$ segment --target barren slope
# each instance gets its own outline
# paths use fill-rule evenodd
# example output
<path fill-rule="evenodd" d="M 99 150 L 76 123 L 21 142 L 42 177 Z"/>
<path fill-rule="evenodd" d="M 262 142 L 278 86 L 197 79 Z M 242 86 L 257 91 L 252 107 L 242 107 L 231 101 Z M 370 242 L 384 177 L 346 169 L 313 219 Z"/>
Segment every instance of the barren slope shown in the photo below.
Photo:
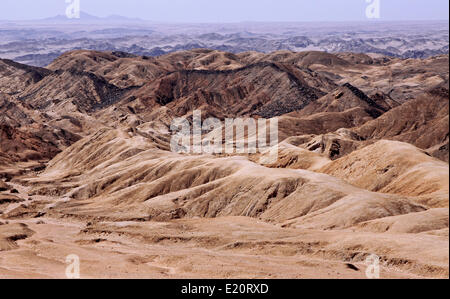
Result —
<path fill-rule="evenodd" d="M 121 52 L 74 51 L 63 54 L 45 69 L 29 67 L 3 60 L 0 64 L 0 277 L 43 278 L 64 278 L 66 255 L 77 254 L 81 260 L 82 277 L 171 278 L 365 278 L 365 257 L 375 254 L 381 257 L 382 278 L 448 278 L 448 209 L 449 205 L 448 124 L 448 54 L 421 60 L 369 56 L 364 54 L 279 51 L 267 54 L 252 52 L 233 54 L 215 50 L 197 49 L 153 57 L 139 56 Z M 203 119 L 213 116 L 220 119 L 242 117 L 279 118 L 279 143 L 269 151 L 253 154 L 179 154 L 170 151 L 170 125 L 174 117 L 192 117 L 193 109 L 201 109 Z M 222 129 L 203 132 L 204 137 L 224 137 Z M 271 164 L 262 164 L 275 149 L 279 158 Z M 233 142 L 257 137 L 246 131 Z"/>

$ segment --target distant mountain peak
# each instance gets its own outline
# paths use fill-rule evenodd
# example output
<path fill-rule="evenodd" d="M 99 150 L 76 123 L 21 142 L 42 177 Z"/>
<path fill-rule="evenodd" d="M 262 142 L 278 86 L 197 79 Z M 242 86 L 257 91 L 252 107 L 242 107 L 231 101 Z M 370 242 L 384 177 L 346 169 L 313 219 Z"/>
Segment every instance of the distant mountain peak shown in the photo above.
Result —
<path fill-rule="evenodd" d="M 80 14 L 80 18 L 69 18 L 63 14 L 52 17 L 39 20 L 39 21 L 44 22 L 59 22 L 82 23 L 87 23 L 92 22 L 96 23 L 113 22 L 138 22 L 138 21 L 142 22 L 143 20 L 136 18 L 129 18 L 124 16 L 116 15 L 110 15 L 106 17 L 100 17 L 81 11 Z"/>

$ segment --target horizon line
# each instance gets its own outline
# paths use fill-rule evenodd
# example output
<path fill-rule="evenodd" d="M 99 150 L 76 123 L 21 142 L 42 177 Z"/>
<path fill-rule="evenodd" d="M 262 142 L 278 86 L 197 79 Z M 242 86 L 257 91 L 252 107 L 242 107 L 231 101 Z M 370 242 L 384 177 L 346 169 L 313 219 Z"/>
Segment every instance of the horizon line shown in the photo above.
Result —
<path fill-rule="evenodd" d="M 362 22 L 367 23 L 394 22 L 449 22 L 450 18 L 446 19 L 382 19 L 384 18 L 376 19 L 364 19 L 342 20 L 297 20 L 269 21 L 253 20 L 231 21 L 225 22 L 227 21 L 216 22 L 212 21 L 189 21 L 185 22 L 169 21 L 161 21 L 145 19 L 123 15 L 115 14 L 104 16 L 100 16 L 89 13 L 85 11 L 81 11 L 80 13 L 98 20 L 88 20 L 80 18 L 67 18 L 64 14 L 60 14 L 36 19 L 0 19 L 0 22 L 43 22 L 60 17 L 65 17 L 64 22 L 71 22 L 75 24 L 79 21 L 85 23 L 85 24 L 91 21 L 97 23 L 97 22 L 106 21 L 110 18 L 114 17 L 118 18 L 122 18 L 129 22 L 142 23 L 171 24 L 228 24 L 251 23 L 360 23 Z"/>

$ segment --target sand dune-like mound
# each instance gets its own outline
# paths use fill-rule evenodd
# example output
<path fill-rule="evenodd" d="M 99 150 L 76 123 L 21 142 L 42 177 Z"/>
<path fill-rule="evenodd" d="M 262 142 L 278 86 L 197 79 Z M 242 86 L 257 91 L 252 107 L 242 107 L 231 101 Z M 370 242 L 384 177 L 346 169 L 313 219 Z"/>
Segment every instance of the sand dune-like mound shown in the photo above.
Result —
<path fill-rule="evenodd" d="M 362 223 L 357 227 L 364 231 L 369 231 L 383 233 L 383 232 L 396 233 L 407 233 L 414 234 L 428 232 L 434 233 L 435 231 L 448 230 L 449 222 L 449 212 L 448 208 L 439 208 L 435 209 L 432 209 L 422 212 L 397 216 L 387 217 Z"/>
<path fill-rule="evenodd" d="M 384 195 L 375 196 L 372 194 L 357 193 L 345 197 L 320 210 L 313 211 L 303 216 L 287 221 L 284 225 L 300 228 L 307 228 L 311 229 L 316 228 L 328 230 L 339 228 L 348 228 L 360 223 L 375 219 L 383 218 L 395 215 L 402 215 L 412 213 L 421 212 L 425 210 L 423 206 L 414 205 L 406 199 L 401 199 Z"/>
<path fill-rule="evenodd" d="M 344 157 L 330 163 L 322 168 L 320 171 L 334 176 L 343 178 L 347 181 L 355 185 L 365 189 L 377 192 L 400 194 L 407 196 L 423 196 L 428 197 L 433 206 L 448 206 L 448 164 L 431 157 L 424 152 L 409 144 L 400 142 L 383 140 L 359 150 L 355 151 Z M 435 198 L 436 202 L 433 201 L 433 194 L 437 194 Z"/>
<path fill-rule="evenodd" d="M 157 220 L 179 218 L 233 216 L 249 216 L 278 222 L 304 217 L 301 222 L 310 223 L 311 214 L 333 213 L 334 217 L 325 217 L 324 223 L 317 223 L 314 217 L 314 225 L 326 228 L 339 228 L 352 226 L 361 222 L 383 217 L 421 211 L 425 208 L 406 199 L 388 195 L 381 195 L 363 190 L 352 186 L 342 180 L 326 175 L 304 170 L 295 170 L 268 168 L 256 164 L 243 157 L 219 158 L 204 156 L 187 156 L 166 152 L 146 146 L 141 136 L 133 137 L 119 131 L 102 131 L 78 142 L 56 157 L 38 179 L 28 180 L 29 184 L 38 185 L 31 194 L 67 196 L 76 200 L 59 204 L 52 208 L 52 213 L 68 213 L 82 217 L 103 217 L 120 220 L 140 219 Z M 349 213 L 356 216 L 349 217 Z"/>
<path fill-rule="evenodd" d="M 6 224 L 0 223 L 0 252 L 18 248 L 17 244 L 15 242 L 18 240 L 25 239 L 32 235 L 34 232 L 28 228 L 25 224 Z"/>
<path fill-rule="evenodd" d="M 297 138 L 293 137 L 286 140 L 278 145 L 278 154 L 277 161 L 269 164 L 264 165 L 267 167 L 278 168 L 299 169 L 310 170 L 314 171 L 320 169 L 331 161 L 328 157 L 322 154 L 311 151 L 294 145 Z M 260 158 L 270 155 L 270 151 L 266 151 L 260 155 L 256 155 L 251 159 L 256 162 L 261 160 L 263 161 L 265 160 Z M 306 136 L 303 138 L 307 138 L 310 136 Z M 299 139 L 302 137 L 298 137 Z"/>

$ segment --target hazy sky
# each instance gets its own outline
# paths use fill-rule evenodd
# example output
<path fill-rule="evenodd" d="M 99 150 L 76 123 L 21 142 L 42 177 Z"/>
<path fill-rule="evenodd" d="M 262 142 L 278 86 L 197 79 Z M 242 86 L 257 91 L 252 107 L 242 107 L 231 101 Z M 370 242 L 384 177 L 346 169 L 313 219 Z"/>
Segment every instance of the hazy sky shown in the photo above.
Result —
<path fill-rule="evenodd" d="M 366 0 L 80 0 L 82 11 L 98 16 L 117 15 L 140 18 L 153 21 L 174 22 L 229 22 L 252 21 L 357 21 L 366 20 L 365 9 L 368 5 Z M 381 8 L 381 20 L 448 20 L 449 0 L 380 0 Z M 5 20 L 37 19 L 64 14 L 67 6 L 66 0 L 0 0 L 0 19 Z"/>

